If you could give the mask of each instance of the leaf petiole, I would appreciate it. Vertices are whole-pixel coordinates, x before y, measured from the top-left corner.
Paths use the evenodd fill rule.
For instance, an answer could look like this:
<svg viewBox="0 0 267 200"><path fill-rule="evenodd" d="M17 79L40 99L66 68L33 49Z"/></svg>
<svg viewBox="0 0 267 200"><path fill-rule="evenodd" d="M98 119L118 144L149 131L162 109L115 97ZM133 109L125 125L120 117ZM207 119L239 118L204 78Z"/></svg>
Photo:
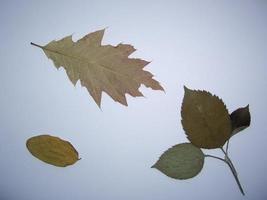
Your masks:
<svg viewBox="0 0 267 200"><path fill-rule="evenodd" d="M32 42L30 44L32 45L43 49L43 46L41 46Z"/></svg>
<svg viewBox="0 0 267 200"><path fill-rule="evenodd" d="M228 139L226 145L226 153L228 156L228 152L230 139Z"/></svg>
<svg viewBox="0 0 267 200"><path fill-rule="evenodd" d="M209 157L214 158L220 160L224 162L226 162L226 160L222 158L215 156L207 154L203 155L206 157Z"/></svg>

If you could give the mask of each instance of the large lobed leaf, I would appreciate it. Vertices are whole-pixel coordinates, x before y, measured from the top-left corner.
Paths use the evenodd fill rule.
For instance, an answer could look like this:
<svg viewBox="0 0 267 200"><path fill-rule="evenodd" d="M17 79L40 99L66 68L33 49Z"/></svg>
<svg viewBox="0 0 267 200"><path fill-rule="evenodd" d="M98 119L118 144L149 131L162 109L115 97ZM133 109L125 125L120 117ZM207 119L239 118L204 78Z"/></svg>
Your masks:
<svg viewBox="0 0 267 200"><path fill-rule="evenodd" d="M197 147L210 149L214 148L218 148L224 145L231 135L231 123L227 108L226 107L222 100L206 91L201 91L191 90L185 87L184 86L185 92L181 112L182 120L182 124L186 134L191 142Z"/></svg>
<svg viewBox="0 0 267 200"><path fill-rule="evenodd" d="M174 146L162 154L159 159L152 167L157 169L166 175L172 178L177 179L187 179L191 178L195 176L202 170L204 162L204 155L200 148L196 147L190 143L183 143Z"/></svg>
<svg viewBox="0 0 267 200"><path fill-rule="evenodd" d="M107 45L100 45L104 34L104 29L88 34L76 42L72 42L72 36L68 36L58 41L53 41L44 46L40 46L33 43L32 44L43 49L47 57L53 61L56 68L64 67L69 78L74 85L80 80L82 86L86 87L88 91L100 108L101 104L101 98L102 92L106 92L115 101L127 106L127 101L125 95L127 93L134 97L143 96L143 95L139 90L140 85L142 84L155 90L164 90L157 81L152 78L153 76L150 72L142 70L149 62L139 59L129 58L127 57L136 50L133 46L126 44L118 44L117 46Z"/></svg>

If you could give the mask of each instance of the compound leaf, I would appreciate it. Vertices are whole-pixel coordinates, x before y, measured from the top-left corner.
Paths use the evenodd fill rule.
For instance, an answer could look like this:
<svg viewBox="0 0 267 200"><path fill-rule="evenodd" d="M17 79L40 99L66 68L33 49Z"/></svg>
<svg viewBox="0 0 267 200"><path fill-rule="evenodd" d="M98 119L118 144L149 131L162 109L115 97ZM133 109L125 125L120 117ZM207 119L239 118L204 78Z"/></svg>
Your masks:
<svg viewBox="0 0 267 200"><path fill-rule="evenodd" d="M44 46L37 45L33 43L30 44L42 48L48 58L52 60L56 68L64 67L71 82L75 85L79 79L81 84L81 85L87 88L88 91L100 108L101 104L101 100L102 92L106 92L113 100L127 106L126 93L127 93L134 97L143 96L139 89L142 84L155 90L164 90L157 81L152 78L153 76L150 72L142 70L149 62L144 60L132 58L128 58L129 55L133 53L136 49L132 46L128 44L118 44L117 46L107 45L100 45L104 34L104 29L88 34L76 42L72 42L72 36L68 36L60 40L51 42Z"/></svg>
<svg viewBox="0 0 267 200"><path fill-rule="evenodd" d="M239 108L231 113L230 116L232 127L232 136L241 131L250 126L251 118L249 110L249 105L248 105L245 107Z"/></svg>
<svg viewBox="0 0 267 200"><path fill-rule="evenodd" d="M183 128L189 140L197 147L210 149L214 148L218 148L224 145L231 135L231 123L227 108L226 107L222 100L206 91L192 90L184 87L185 91L181 112Z"/></svg>
<svg viewBox="0 0 267 200"><path fill-rule="evenodd" d="M66 167L66 166L74 164L78 159L79 161L78 153L72 145L72 144L67 141L60 139L60 138L48 135L40 135L38 136L34 136L27 140L26 145L31 154L37 158L49 164L54 165L60 167Z"/></svg>
<svg viewBox="0 0 267 200"><path fill-rule="evenodd" d="M183 143L174 146L162 154L159 159L152 167L157 169L169 177L176 179L187 179L191 178L195 176L202 170L204 162L204 155L200 148L196 147L190 143Z"/></svg>

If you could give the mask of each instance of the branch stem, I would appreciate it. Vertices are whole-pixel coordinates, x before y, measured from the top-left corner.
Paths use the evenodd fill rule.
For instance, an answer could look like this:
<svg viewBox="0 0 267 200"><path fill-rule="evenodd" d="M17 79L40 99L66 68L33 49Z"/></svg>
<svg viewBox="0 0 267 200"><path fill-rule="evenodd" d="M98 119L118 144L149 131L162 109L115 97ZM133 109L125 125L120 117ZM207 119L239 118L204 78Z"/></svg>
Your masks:
<svg viewBox="0 0 267 200"><path fill-rule="evenodd" d="M237 172L231 160L228 155L228 152L226 151L221 147L220 149L221 149L225 157L224 159L219 157L207 154L205 154L205 157L209 157L217 159L222 161L228 165L232 173L239 188L240 192L244 195L245 195L244 191L240 182L238 176Z"/></svg>
<svg viewBox="0 0 267 200"><path fill-rule="evenodd" d="M230 158L229 157L227 152L222 148L221 149L225 156L225 159L224 159L227 164L229 167L234 177L239 188L241 193L244 195L245 195L244 191L240 182L238 176L237 172Z"/></svg>

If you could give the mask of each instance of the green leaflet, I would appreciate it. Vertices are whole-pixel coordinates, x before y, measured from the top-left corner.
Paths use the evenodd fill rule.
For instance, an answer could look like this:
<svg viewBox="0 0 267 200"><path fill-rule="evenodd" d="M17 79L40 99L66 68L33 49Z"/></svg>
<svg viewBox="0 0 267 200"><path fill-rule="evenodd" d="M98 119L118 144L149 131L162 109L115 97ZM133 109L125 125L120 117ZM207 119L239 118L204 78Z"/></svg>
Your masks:
<svg viewBox="0 0 267 200"><path fill-rule="evenodd" d="M49 164L60 167L66 167L66 166L74 164L78 159L79 161L78 153L72 145L67 141L60 139L60 138L48 135L40 135L31 138L27 140L26 145L31 154L37 158Z"/></svg>
<svg viewBox="0 0 267 200"><path fill-rule="evenodd" d="M188 138L195 146L202 148L211 149L220 147L224 145L231 135L231 123L229 115L225 105L222 100L206 91L201 91L191 90L185 87L184 88L185 92L181 110L182 122L183 127Z"/></svg>
<svg viewBox="0 0 267 200"><path fill-rule="evenodd" d="M176 145L169 149L161 155L159 159L152 167L157 169L166 175L172 178L177 179L187 179L191 178L195 176L202 170L204 162L204 155L202 151L197 147L189 143L182 143L184 144L180 144Z"/></svg>

